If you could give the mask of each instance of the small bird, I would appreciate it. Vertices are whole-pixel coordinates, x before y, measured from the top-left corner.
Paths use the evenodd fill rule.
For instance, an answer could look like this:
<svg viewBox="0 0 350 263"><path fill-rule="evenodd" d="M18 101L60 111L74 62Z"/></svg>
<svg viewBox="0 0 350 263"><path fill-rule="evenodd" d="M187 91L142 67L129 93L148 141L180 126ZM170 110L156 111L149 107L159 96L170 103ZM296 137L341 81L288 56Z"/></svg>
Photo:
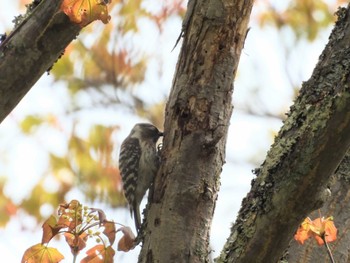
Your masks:
<svg viewBox="0 0 350 263"><path fill-rule="evenodd" d="M137 232L139 232L141 227L141 220L139 206L146 192L150 187L159 168L160 162L160 158L157 149L156 144L158 140L163 134L154 125L147 123L138 123L133 128L127 138L122 142L119 158L119 168L123 183L124 193L129 205L131 215L134 215L135 224Z"/></svg>

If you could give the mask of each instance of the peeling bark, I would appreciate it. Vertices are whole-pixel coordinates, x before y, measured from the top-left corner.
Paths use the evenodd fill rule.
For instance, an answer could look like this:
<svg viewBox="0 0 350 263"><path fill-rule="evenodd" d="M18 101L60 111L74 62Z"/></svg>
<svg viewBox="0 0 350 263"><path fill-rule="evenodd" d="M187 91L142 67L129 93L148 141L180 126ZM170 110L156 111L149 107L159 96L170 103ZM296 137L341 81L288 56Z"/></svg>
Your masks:
<svg viewBox="0 0 350 263"><path fill-rule="evenodd" d="M183 29L184 37L183 43L170 96L166 108L164 145L162 151L162 166L155 181L155 188L147 210L147 224L145 228L145 237L138 262L209 262L209 232L220 183L219 178L225 159L225 152L226 136L232 111L232 85L245 39L253 1L232 0L214 0L210 1L198 0L190 0L189 6Z"/></svg>
<svg viewBox="0 0 350 263"><path fill-rule="evenodd" d="M292 107L285 122L261 167L257 171L257 177L253 182L252 189L242 203L242 207L218 262L253 263L275 263L281 257L301 221L312 211L321 207L327 197L327 184L350 146L350 91L349 87L350 79L350 7L341 9L337 12L338 20L333 30L328 43L319 60L310 79L302 85L299 96Z"/></svg>
<svg viewBox="0 0 350 263"><path fill-rule="evenodd" d="M55 62L62 54L65 48L77 35L81 29L78 25L71 23L66 15L58 10L62 1L54 1L42 0L38 6L34 8L20 24L16 27L11 35L0 46L0 123L8 115L35 83L46 71L50 69Z"/></svg>

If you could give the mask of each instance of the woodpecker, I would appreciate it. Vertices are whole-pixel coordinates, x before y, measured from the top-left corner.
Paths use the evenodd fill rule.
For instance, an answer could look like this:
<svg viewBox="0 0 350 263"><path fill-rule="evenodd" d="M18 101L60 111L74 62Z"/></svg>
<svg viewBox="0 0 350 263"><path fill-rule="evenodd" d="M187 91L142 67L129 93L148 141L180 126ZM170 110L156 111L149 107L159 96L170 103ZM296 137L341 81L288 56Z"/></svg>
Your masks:
<svg viewBox="0 0 350 263"><path fill-rule="evenodd" d="M124 193L129 205L131 216L134 216L135 224L137 232L139 232L141 227L141 220L139 206L146 192L150 187L159 168L160 160L156 145L159 138L164 135L154 125L146 123L140 123L135 125L126 139L122 142L119 158L119 168L123 183Z"/></svg>

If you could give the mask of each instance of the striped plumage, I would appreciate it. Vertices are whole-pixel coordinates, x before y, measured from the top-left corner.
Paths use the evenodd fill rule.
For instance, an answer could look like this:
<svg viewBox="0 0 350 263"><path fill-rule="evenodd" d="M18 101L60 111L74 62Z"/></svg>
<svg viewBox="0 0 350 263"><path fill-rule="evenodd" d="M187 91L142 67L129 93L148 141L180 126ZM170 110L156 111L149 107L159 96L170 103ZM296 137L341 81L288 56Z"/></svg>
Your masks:
<svg viewBox="0 0 350 263"><path fill-rule="evenodd" d="M146 192L150 187L159 168L159 157L157 152L156 143L159 137L164 135L156 127L151 124L145 123L140 123L135 125L126 139L122 142L119 158L119 167L123 183L124 193L129 205L131 214L134 214L134 217L136 229L139 232L141 225L141 220L139 208L141 202Z"/></svg>

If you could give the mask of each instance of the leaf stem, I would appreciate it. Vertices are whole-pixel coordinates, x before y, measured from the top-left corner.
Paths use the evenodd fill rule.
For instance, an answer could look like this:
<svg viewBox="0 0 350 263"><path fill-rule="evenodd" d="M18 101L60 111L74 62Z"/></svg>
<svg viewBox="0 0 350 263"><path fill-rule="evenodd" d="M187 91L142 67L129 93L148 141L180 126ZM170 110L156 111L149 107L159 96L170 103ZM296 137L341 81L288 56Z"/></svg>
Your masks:
<svg viewBox="0 0 350 263"><path fill-rule="evenodd" d="M326 234L322 235L322 237L321 237L324 242L325 246L327 250L327 252L331 261L331 263L335 263L335 261L332 254L331 250L326 240L325 235Z"/></svg>

